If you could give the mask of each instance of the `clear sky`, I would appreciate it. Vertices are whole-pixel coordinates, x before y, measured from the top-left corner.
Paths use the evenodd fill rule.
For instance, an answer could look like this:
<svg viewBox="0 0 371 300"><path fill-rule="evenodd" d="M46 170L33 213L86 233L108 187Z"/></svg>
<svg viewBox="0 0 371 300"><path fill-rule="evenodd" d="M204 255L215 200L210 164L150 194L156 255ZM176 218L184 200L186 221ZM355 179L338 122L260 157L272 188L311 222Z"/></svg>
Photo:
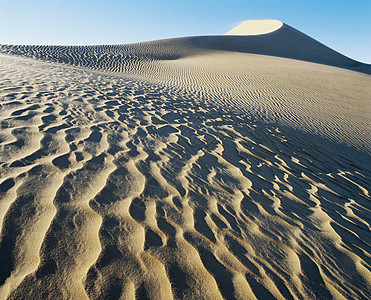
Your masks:
<svg viewBox="0 0 371 300"><path fill-rule="evenodd" d="M258 1L242 0L192 0L176 1L164 0L160 1L152 0L101 0L0 0L0 44L119 44L175 37L202 35L222 34L248 19L277 19L307 34L330 47L354 59L371 64L371 0L262 0Z"/></svg>

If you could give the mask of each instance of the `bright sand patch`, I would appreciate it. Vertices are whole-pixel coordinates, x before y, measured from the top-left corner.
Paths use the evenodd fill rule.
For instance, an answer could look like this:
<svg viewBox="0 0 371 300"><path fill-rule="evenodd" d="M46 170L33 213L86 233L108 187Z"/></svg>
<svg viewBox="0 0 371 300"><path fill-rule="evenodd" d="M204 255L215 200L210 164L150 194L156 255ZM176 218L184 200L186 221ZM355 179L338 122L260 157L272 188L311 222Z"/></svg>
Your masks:
<svg viewBox="0 0 371 300"><path fill-rule="evenodd" d="M283 26L283 22L276 20L247 20L249 21L245 21L236 27L224 34L227 35L259 35L263 34L270 33L277 30Z"/></svg>

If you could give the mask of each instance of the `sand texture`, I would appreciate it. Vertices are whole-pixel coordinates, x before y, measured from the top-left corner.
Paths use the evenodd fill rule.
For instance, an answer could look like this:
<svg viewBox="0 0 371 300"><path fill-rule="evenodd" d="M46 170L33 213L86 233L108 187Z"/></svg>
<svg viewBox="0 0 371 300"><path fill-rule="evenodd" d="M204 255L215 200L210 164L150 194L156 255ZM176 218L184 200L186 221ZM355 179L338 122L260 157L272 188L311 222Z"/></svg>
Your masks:
<svg viewBox="0 0 371 300"><path fill-rule="evenodd" d="M126 45L96 46L0 46L0 281L0 299L371 299L371 204L370 190L371 66L347 58L284 23L256 23L226 35L181 38Z"/></svg>

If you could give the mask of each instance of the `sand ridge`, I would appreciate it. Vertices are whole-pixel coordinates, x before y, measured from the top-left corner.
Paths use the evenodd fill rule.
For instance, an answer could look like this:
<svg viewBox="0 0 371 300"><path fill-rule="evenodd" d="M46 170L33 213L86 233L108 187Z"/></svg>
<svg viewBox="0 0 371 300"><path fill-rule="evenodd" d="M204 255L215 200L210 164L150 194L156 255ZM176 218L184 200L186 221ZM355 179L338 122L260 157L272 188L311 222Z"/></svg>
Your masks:
<svg viewBox="0 0 371 300"><path fill-rule="evenodd" d="M259 35L263 34L270 33L277 30L283 26L283 22L276 20L248 20L243 22L236 27L224 34L227 35Z"/></svg>
<svg viewBox="0 0 371 300"><path fill-rule="evenodd" d="M179 39L128 46L62 47L40 46L1 46L2 51L25 56L0 55L0 299L332 299L367 299L371 297L370 234L370 142L365 130L370 119L367 110L370 75L341 68L281 57L214 49L194 45L206 44L204 39ZM352 62L338 57L343 64ZM30 56L50 62L33 60Z"/></svg>

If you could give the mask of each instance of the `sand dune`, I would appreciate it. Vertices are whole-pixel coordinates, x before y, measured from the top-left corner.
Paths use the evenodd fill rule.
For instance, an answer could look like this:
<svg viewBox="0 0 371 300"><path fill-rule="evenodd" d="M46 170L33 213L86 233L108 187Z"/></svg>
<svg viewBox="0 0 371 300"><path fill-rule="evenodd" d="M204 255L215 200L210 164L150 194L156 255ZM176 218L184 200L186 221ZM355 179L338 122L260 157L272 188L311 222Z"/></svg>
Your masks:
<svg viewBox="0 0 371 300"><path fill-rule="evenodd" d="M332 50L285 24L254 21L231 32L239 35L180 38L127 45L101 46L0 46L0 208L0 299L300 299L371 299L370 196L370 105L371 87L370 66L356 62Z"/></svg>
<svg viewBox="0 0 371 300"><path fill-rule="evenodd" d="M279 29L267 34L248 36L217 36L181 38L126 45L94 46L0 46L0 52L56 62L92 69L134 76L134 78L164 85L196 97L205 98L222 105L226 103L269 122L275 122L329 138L370 151L370 121L369 96L371 92L368 75L371 74L371 66L354 61L336 52L284 23ZM258 30L260 26L255 25L253 30ZM358 74L346 70L358 71Z"/></svg>

